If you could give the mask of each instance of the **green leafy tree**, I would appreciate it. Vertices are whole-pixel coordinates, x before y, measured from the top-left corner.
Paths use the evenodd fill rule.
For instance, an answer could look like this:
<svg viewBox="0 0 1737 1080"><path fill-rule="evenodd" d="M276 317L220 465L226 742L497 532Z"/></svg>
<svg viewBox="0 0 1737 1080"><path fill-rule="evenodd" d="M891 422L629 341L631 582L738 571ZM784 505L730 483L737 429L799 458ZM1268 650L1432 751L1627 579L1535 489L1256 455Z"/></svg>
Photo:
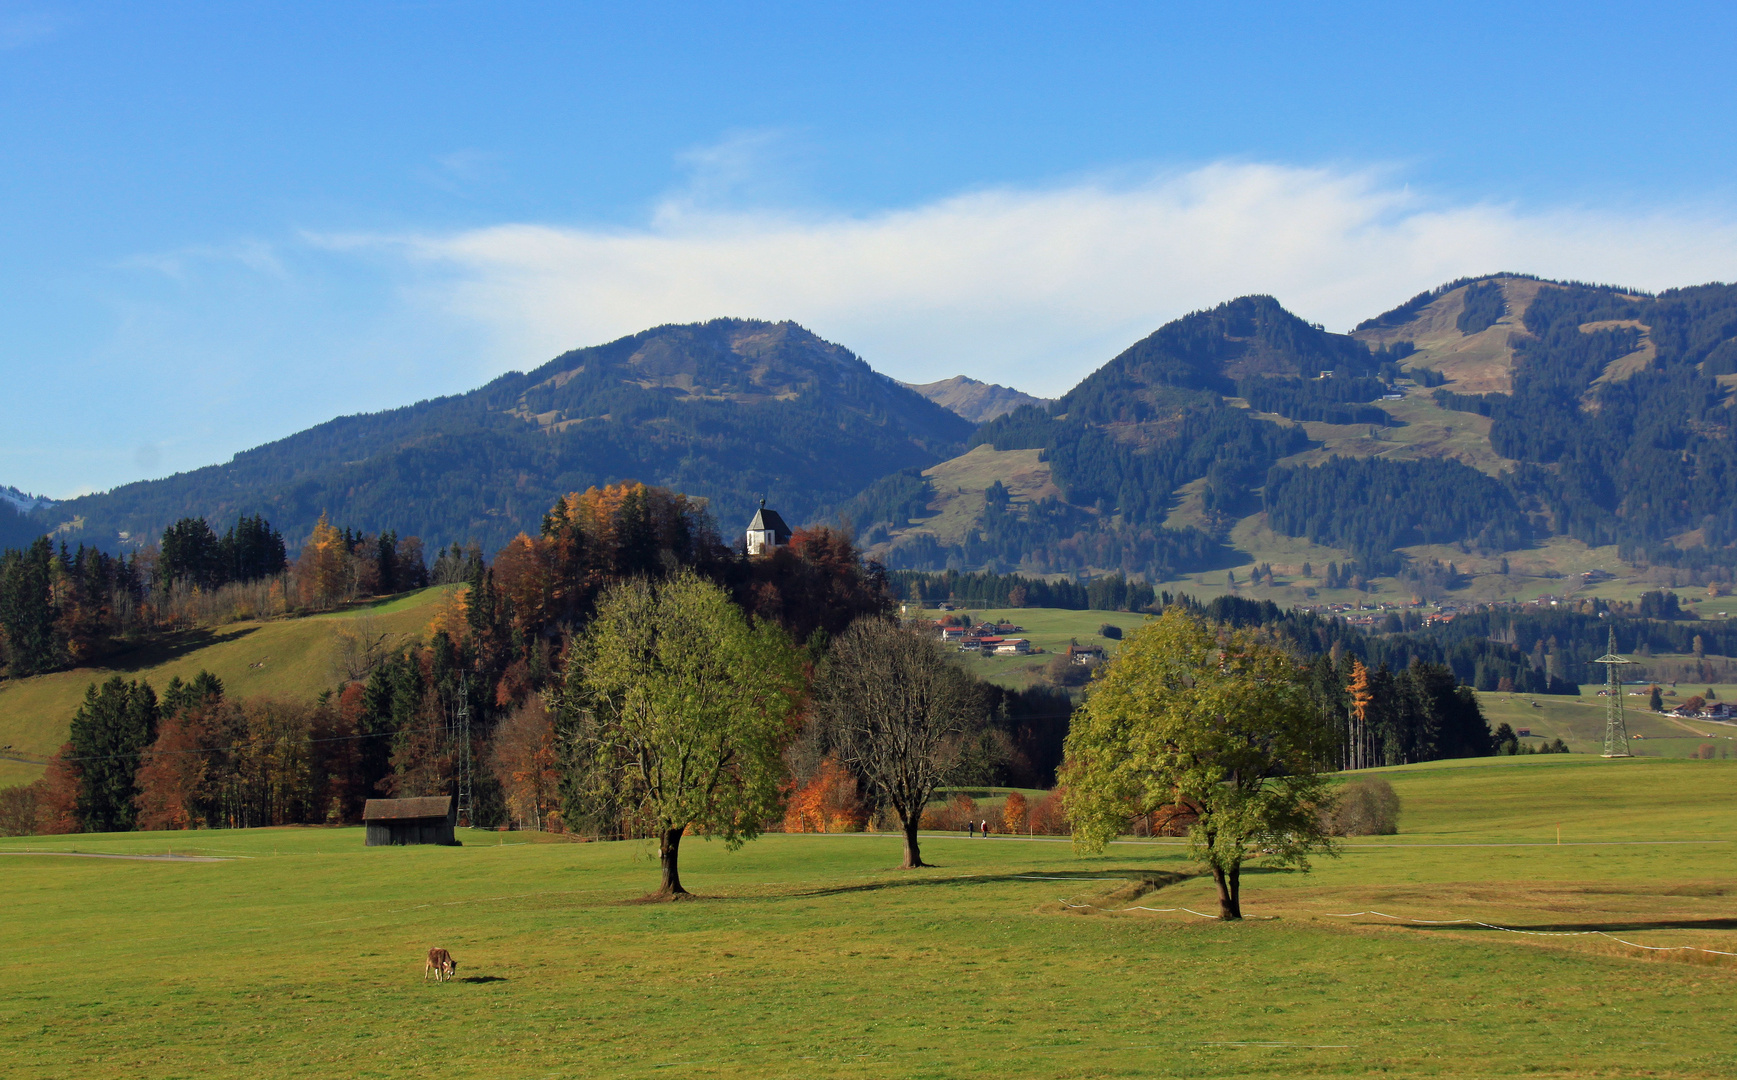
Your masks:
<svg viewBox="0 0 1737 1080"><path fill-rule="evenodd" d="M763 823L779 814L786 771L782 755L794 736L793 713L803 687L797 652L783 631L769 622L747 618L720 587L684 571L659 583L637 578L614 585L601 597L595 619L571 650L558 696L557 724L562 759L564 812L570 827L618 835L646 829L656 835L662 875L658 896L685 895L677 867L680 841L687 830L722 839L732 850L760 833Z"/></svg>
<svg viewBox="0 0 1737 1080"><path fill-rule="evenodd" d="M81 776L75 811L85 832L127 831L133 828L136 820L137 775L144 750L155 740L158 717L158 699L148 682L127 682L117 675L101 685L91 684L71 724L68 757L77 762Z"/></svg>
<svg viewBox="0 0 1737 1080"><path fill-rule="evenodd" d="M1257 858L1271 865L1308 870L1310 853L1335 851L1319 813L1331 798L1319 764L1332 756L1332 737L1312 699L1307 673L1290 656L1246 630L1227 630L1174 607L1133 634L1072 721L1062 779L1077 847L1098 852L1126 828L1132 816L1176 807L1195 819L1189 833L1189 851L1209 869L1217 885L1222 919L1240 919L1240 872L1245 861Z"/></svg>

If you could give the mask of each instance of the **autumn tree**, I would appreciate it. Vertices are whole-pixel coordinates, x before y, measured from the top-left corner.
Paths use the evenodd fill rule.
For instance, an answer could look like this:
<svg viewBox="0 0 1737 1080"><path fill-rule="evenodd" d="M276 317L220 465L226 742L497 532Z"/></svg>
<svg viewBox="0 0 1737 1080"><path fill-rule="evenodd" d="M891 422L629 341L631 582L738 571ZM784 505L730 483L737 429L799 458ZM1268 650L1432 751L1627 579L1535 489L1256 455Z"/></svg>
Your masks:
<svg viewBox="0 0 1737 1080"><path fill-rule="evenodd" d="M685 570L657 583L640 577L613 585L600 597L595 618L570 651L558 697L557 722L563 759L564 815L570 826L614 833L625 823L641 823L656 835L662 875L658 896L685 895L678 868L679 845L688 828L736 847L759 834L764 823L778 814L785 767L782 755L794 735L792 717L802 682L796 651L778 626L746 617L721 588Z"/></svg>
<svg viewBox="0 0 1737 1080"><path fill-rule="evenodd" d="M793 792L786 809L783 825L786 832L801 833L832 833L861 831L866 821L858 791L858 781L854 775L834 758L828 757L823 760L813 776Z"/></svg>
<svg viewBox="0 0 1737 1080"><path fill-rule="evenodd" d="M978 683L954 663L936 638L885 619L869 617L858 620L833 642L816 684L814 699L818 722L825 724L840 759L865 780L877 804L891 808L899 820L905 837L904 868L923 867L918 840L922 814L935 790L953 774L970 744L986 725L986 699Z"/></svg>
<svg viewBox="0 0 1737 1080"><path fill-rule="evenodd" d="M350 552L342 532L330 523L326 515L322 514L308 542L304 545L296 565L296 578L300 588L302 605L309 608L322 609L334 607L351 596L350 567Z"/></svg>
<svg viewBox="0 0 1737 1080"><path fill-rule="evenodd" d="M203 670L190 684L175 678L165 687L156 737L136 777L137 828L146 830L220 827L220 756L228 752L227 731L223 730L219 710L224 697L221 682Z"/></svg>
<svg viewBox="0 0 1737 1080"><path fill-rule="evenodd" d="M778 622L796 641L809 641L818 630L828 637L839 635L858 617L891 615L895 603L889 592L884 572L876 564L866 564L848 534L825 526L797 529L788 544L746 562L746 575L735 590L738 602L756 615Z"/></svg>
<svg viewBox="0 0 1737 1080"><path fill-rule="evenodd" d="M1319 765L1329 736L1312 701L1305 674L1291 657L1251 632L1210 625L1176 605L1132 634L1072 721L1063 773L1076 847L1097 852L1124 830L1131 817L1185 804L1196 816L1188 834L1190 852L1209 869L1217 885L1222 919L1241 919L1240 876L1244 861L1258 858L1270 864L1308 870L1310 853L1334 851L1322 819L1329 784Z"/></svg>
<svg viewBox="0 0 1737 1080"><path fill-rule="evenodd" d="M534 696L502 719L493 736L486 759L487 766L501 787L508 812L518 827L547 830L559 821L559 774L553 720L540 697Z"/></svg>
<svg viewBox="0 0 1737 1080"><path fill-rule="evenodd" d="M1354 659L1352 665L1352 676L1347 689L1350 699L1350 716L1352 723L1347 768L1354 769L1364 768L1370 764L1367 744L1371 708L1375 704L1377 696L1371 684L1370 673L1360 659Z"/></svg>
<svg viewBox="0 0 1737 1080"><path fill-rule="evenodd" d="M1009 794L1004 802L1003 813L1003 823L1007 833L1016 834L1025 830L1029 811L1027 798L1021 793L1016 791Z"/></svg>

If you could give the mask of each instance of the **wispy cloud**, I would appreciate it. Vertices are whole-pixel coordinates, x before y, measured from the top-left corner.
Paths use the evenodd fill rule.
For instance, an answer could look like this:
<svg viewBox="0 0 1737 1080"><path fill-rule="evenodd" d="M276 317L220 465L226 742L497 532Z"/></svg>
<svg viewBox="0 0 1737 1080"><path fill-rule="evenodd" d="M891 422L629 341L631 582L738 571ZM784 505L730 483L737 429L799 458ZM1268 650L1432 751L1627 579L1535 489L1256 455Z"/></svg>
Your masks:
<svg viewBox="0 0 1737 1080"><path fill-rule="evenodd" d="M493 344L494 368L525 367L562 351L664 323L729 315L798 320L901 379L924 380L963 373L1050 395L1061 391L1127 344L1177 315L1247 293L1271 293L1302 316L1341 329L1455 275L1510 270L1658 288L1737 276L1737 221L1730 212L1682 210L1640 214L1581 208L1536 211L1495 204L1446 204L1418 196L1386 172L1227 163L1118 181L1087 180L1049 189L991 188L865 217L712 209L711 190L734 183L759 145L751 138L702 162L693 188L665 201L644 227L612 230L515 223L443 234L317 237L320 246L388 255L414 304L486 329Z"/></svg>
<svg viewBox="0 0 1737 1080"><path fill-rule="evenodd" d="M118 269L150 271L177 281L185 281L196 269L214 264L243 267L256 273L282 278L287 276L287 271L275 245L262 240L244 239L222 245L194 245L160 252L136 254L120 260L115 264Z"/></svg>

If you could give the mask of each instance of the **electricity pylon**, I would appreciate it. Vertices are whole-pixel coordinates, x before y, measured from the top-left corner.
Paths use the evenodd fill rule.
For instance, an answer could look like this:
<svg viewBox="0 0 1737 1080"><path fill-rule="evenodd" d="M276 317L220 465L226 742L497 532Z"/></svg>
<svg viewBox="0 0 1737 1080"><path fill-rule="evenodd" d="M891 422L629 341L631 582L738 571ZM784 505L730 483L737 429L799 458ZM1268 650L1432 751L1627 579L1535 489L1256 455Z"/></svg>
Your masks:
<svg viewBox="0 0 1737 1080"><path fill-rule="evenodd" d="M1592 662L1607 666L1607 724L1602 755L1606 758L1633 757L1625 723L1619 667L1634 662L1615 654L1614 627L1610 632L1607 654Z"/></svg>
<svg viewBox="0 0 1737 1080"><path fill-rule="evenodd" d="M473 765L471 721L468 694L468 675L461 676L460 694L455 725L458 745L456 766L457 794L456 816L460 827L473 827Z"/></svg>

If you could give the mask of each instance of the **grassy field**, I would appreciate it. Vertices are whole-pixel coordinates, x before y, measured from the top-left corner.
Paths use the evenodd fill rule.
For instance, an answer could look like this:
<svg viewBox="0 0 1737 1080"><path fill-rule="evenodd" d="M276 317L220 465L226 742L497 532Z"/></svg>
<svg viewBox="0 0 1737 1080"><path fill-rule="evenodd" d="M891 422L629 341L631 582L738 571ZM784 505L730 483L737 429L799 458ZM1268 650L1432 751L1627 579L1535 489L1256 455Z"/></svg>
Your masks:
<svg viewBox="0 0 1737 1080"><path fill-rule="evenodd" d="M1071 641L1105 648L1112 657L1121 643L1117 640L1103 637L1097 632L1105 623L1129 632L1151 618L1139 613L1043 608L1004 609L971 609L964 611L975 621L1005 621L1025 628L1013 636L1026 638L1033 648L1044 651L1025 656L987 656L976 654L961 654L961 661L971 672L988 681L1012 688L1027 688L1041 681L1042 670L1056 653L1065 651ZM946 613L925 608L924 616L940 617Z"/></svg>
<svg viewBox="0 0 1737 1080"><path fill-rule="evenodd" d="M27 756L43 757L53 754L65 740L68 727L89 685L119 673L129 679L146 678L160 694L171 677L189 679L205 669L221 678L228 695L238 698L279 695L304 700L341 682L334 665L342 635L366 629L397 645L421 635L450 587L428 589L331 614L306 618L238 622L206 631L189 632L162 643L107 659L103 666L82 668L30 678L0 682L0 744ZM28 782L42 774L41 766L0 759L0 786Z"/></svg>
<svg viewBox="0 0 1737 1080"><path fill-rule="evenodd" d="M1606 699L1593 696L1571 697L1481 692L1478 697L1492 728L1504 721L1515 729L1530 729L1533 743L1560 738L1576 753L1600 753L1607 721ZM1737 757L1737 725L1681 718L1647 712L1645 698L1625 698L1625 726L1631 737L1631 750L1638 756L1687 758L1704 746L1712 745L1721 757ZM1688 691L1679 690L1678 702L1687 697Z"/></svg>
<svg viewBox="0 0 1737 1080"><path fill-rule="evenodd" d="M1728 1018L1737 972L1730 958L1642 950L1618 942L1737 951L1732 851L1737 763L1565 756L1385 769L1404 802L1399 836L1354 841L1311 874L1251 873L1245 884L1246 923L1226 925L1171 908L1212 912L1211 891L1173 843L1120 844L1101 857L1077 858L1065 842L935 837L926 844L934 869L897 872L897 839L883 836L771 836L734 853L696 839L684 847L684 879L706 898L676 905L635 903L657 877L643 844L564 844L525 834L466 834L463 848L366 849L353 828L0 840L0 852L207 853L225 861L177 863L2 853L9 916L0 927L9 972L0 999L0 1073L10 1077L839 1077L1598 1076L1721 1077L1737 1071ZM1563 937L1332 916L1371 910L1420 919L1474 919ZM458 982L422 984L422 954L434 944L450 948L461 964Z"/></svg>

